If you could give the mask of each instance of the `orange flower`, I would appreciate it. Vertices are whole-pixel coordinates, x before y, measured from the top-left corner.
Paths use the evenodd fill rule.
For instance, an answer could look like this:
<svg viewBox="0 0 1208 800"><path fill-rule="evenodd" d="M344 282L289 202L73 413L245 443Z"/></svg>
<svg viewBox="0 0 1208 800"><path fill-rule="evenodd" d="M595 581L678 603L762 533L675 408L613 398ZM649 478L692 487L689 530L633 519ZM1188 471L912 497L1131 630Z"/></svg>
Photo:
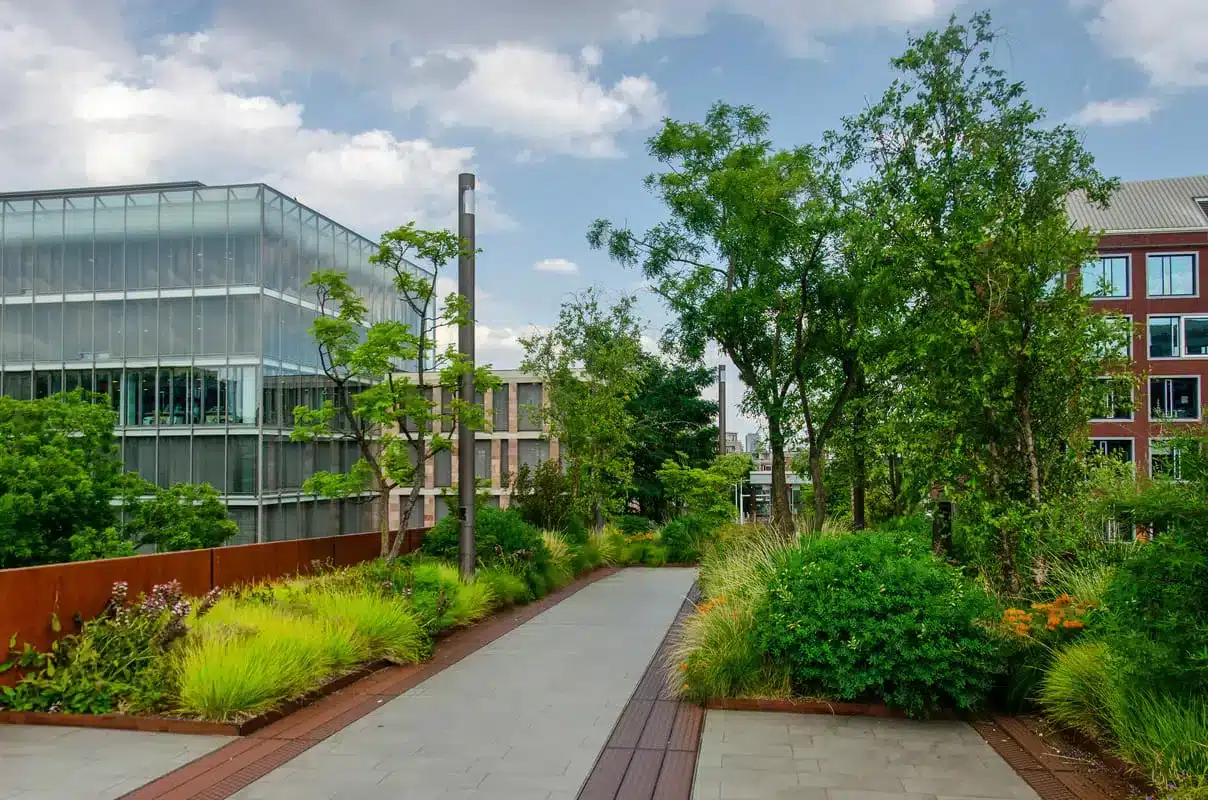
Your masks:
<svg viewBox="0 0 1208 800"><path fill-rule="evenodd" d="M679 663L679 668L682 672L687 670L689 665L686 661Z"/></svg>
<svg viewBox="0 0 1208 800"><path fill-rule="evenodd" d="M1075 620L1067 620L1063 622L1063 627L1071 629L1079 629L1084 627L1084 625L1081 621Z"/></svg>

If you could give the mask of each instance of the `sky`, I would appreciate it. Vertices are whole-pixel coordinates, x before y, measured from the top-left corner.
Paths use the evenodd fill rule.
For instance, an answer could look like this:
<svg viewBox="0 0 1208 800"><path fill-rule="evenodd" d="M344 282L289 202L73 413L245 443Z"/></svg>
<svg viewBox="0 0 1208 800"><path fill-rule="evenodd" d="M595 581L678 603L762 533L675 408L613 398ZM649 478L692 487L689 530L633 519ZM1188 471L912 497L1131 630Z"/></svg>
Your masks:
<svg viewBox="0 0 1208 800"><path fill-rule="evenodd" d="M948 16L989 8L1003 36L997 57L1055 122L1076 123L1103 171L1124 180L1208 174L1208 0L721 0L185 0L0 0L0 186L10 190L170 180L267 183L370 237L411 220L428 227L455 226L457 173L478 175L478 354L481 362L514 369L523 356L518 337L555 322L560 303L584 288L640 293L652 343L667 319L640 276L586 246L586 227L600 216L643 229L662 219L641 182L656 166L644 146L663 118L700 119L715 101L751 104L771 115L773 139L784 147L811 142L883 91L893 77L887 61L903 49L906 35L944 24ZM740 414L741 389L728 386L729 430L752 432L759 423Z"/></svg>

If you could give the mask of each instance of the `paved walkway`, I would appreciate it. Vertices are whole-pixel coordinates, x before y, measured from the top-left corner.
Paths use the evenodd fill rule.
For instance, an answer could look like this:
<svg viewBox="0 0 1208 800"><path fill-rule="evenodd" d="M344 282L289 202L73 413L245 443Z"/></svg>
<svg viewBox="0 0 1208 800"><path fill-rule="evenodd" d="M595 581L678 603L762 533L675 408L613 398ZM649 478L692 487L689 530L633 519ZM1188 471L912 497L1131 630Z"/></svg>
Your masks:
<svg viewBox="0 0 1208 800"><path fill-rule="evenodd" d="M230 737L185 735L43 726L0 725L0 800L113 800L155 778L218 748L230 741Z"/></svg>
<svg viewBox="0 0 1208 800"><path fill-rule="evenodd" d="M694 581L694 569L628 569L588 587L305 752L235 795L243 800L281 800L407 798L411 800L471 798L542 800L573 800Z"/></svg>
<svg viewBox="0 0 1208 800"><path fill-rule="evenodd" d="M955 798L986 798L990 800L1037 800L1037 795L972 727L962 722L920 722L905 720L739 711L708 711L706 716L693 795L694 800L931 800L951 800Z"/></svg>

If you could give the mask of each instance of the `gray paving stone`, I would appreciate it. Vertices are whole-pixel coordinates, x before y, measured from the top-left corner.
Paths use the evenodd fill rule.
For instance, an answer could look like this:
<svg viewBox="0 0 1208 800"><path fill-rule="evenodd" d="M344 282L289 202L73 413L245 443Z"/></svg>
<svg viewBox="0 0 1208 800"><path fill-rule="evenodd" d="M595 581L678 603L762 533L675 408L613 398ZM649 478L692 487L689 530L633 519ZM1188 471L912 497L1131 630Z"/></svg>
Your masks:
<svg viewBox="0 0 1208 800"><path fill-rule="evenodd" d="M936 800L937 796L975 798L982 800L1038 800L1031 788L966 723L750 712L709 711L706 715L693 795L701 800L799 798L807 800Z"/></svg>

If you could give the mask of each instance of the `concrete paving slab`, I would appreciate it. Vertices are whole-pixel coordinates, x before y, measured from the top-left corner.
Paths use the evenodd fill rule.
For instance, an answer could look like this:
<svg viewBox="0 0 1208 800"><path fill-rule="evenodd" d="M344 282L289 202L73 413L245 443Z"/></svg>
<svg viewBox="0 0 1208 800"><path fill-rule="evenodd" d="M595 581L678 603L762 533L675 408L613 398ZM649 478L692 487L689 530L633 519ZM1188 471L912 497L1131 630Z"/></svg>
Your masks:
<svg viewBox="0 0 1208 800"><path fill-rule="evenodd" d="M0 797L4 800L65 800L113 800L159 776L179 767L228 743L232 737L173 734L44 726L0 725Z"/></svg>
<svg viewBox="0 0 1208 800"><path fill-rule="evenodd" d="M695 800L788 800L928 800L956 796L986 800L1039 800L1035 793L970 726L962 722L888 719L763 712L709 711L706 715L693 792Z"/></svg>

